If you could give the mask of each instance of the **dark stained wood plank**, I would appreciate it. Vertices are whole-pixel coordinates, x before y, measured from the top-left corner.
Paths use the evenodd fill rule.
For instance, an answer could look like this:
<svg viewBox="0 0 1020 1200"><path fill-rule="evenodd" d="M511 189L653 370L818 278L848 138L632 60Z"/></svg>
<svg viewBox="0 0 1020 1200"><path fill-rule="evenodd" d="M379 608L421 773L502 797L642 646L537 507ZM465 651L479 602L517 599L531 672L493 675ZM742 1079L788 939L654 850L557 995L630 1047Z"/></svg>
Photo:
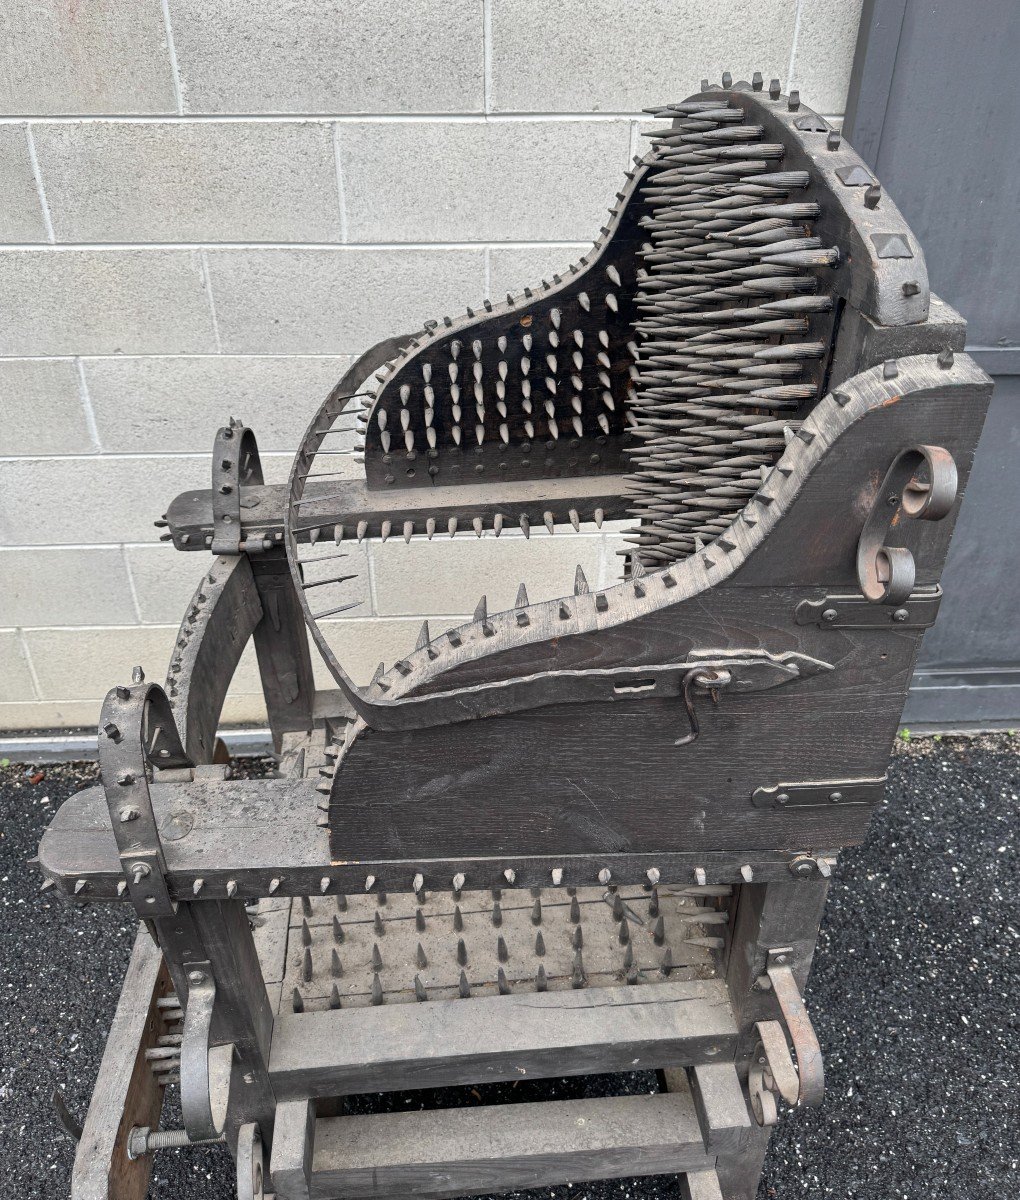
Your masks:
<svg viewBox="0 0 1020 1200"><path fill-rule="evenodd" d="M277 1105L270 1169L272 1185L281 1200L309 1200L316 1118L315 1106L310 1100L283 1101Z"/></svg>
<svg viewBox="0 0 1020 1200"><path fill-rule="evenodd" d="M313 1200L397 1197L441 1197L539 1187L563 1182L710 1169L711 1162L704 1150L689 1097L654 1095L477 1107L467 1113L462 1109L347 1117L317 1121L311 1195Z"/></svg>
<svg viewBox="0 0 1020 1200"><path fill-rule="evenodd" d="M281 1015L275 1025L270 1060L270 1075L278 1098L329 1096L366 1091L439 1086L508 1079L683 1065L731 1052L735 1031L725 988L717 979L569 991L520 993L504 996Z"/></svg>

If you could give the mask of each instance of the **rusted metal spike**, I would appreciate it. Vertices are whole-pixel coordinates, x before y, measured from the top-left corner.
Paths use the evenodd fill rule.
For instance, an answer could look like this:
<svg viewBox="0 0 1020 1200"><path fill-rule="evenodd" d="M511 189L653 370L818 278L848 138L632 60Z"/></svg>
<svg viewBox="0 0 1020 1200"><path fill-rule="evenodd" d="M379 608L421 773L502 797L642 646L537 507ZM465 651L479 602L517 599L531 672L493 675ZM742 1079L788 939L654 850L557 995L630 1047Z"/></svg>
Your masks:
<svg viewBox="0 0 1020 1200"><path fill-rule="evenodd" d="M546 954L546 950L544 938L540 929L536 934L534 951L537 956L542 957Z"/></svg>
<svg viewBox="0 0 1020 1200"><path fill-rule="evenodd" d="M498 990L500 995L507 995L511 993L511 989L504 969L500 967L497 973Z"/></svg>
<svg viewBox="0 0 1020 1200"><path fill-rule="evenodd" d="M312 943L312 937L309 925L308 924L307 919L302 919L301 936L302 945L306 947L310 946Z"/></svg>
<svg viewBox="0 0 1020 1200"><path fill-rule="evenodd" d="M653 928L653 940L656 946L660 946L664 944L665 938L665 931L664 918L661 914L657 919Z"/></svg>
<svg viewBox="0 0 1020 1200"><path fill-rule="evenodd" d="M500 935L497 941L497 955L499 963L505 963L509 961L509 952L507 944L504 937Z"/></svg>
<svg viewBox="0 0 1020 1200"><path fill-rule="evenodd" d="M381 937L385 935L385 925L382 919L381 914L377 911L374 915L374 930L377 936Z"/></svg>
<svg viewBox="0 0 1020 1200"><path fill-rule="evenodd" d="M416 974L414 978L414 989L415 997L417 1002L424 1002L428 999L426 990L420 976Z"/></svg>
<svg viewBox="0 0 1020 1200"><path fill-rule="evenodd" d="M586 978L581 950L578 948L574 956L572 968L571 983L572 988L577 989L583 988L586 984Z"/></svg>
<svg viewBox="0 0 1020 1200"><path fill-rule="evenodd" d="M629 970L633 965L634 958L633 945L632 943L628 943L624 954L623 965L624 972L625 971Z"/></svg>
<svg viewBox="0 0 1020 1200"><path fill-rule="evenodd" d="M531 919L532 925L539 926L542 922L542 907L540 898L536 898L532 910Z"/></svg>
<svg viewBox="0 0 1020 1200"><path fill-rule="evenodd" d="M292 1005L292 1011L297 1014L304 1012L304 1000L299 990L296 986L293 990L291 999Z"/></svg>
<svg viewBox="0 0 1020 1200"><path fill-rule="evenodd" d="M618 922L624 920L625 916L624 904L622 898L619 893L615 893L612 902L612 911L613 919Z"/></svg>
<svg viewBox="0 0 1020 1200"><path fill-rule="evenodd" d="M332 977L339 978L343 976L343 967L337 949L331 950L331 961L330 972Z"/></svg>
<svg viewBox="0 0 1020 1200"><path fill-rule="evenodd" d="M663 976L668 978L674 968L672 949L671 947L667 947L662 958L660 966L660 971Z"/></svg>
<svg viewBox="0 0 1020 1200"><path fill-rule="evenodd" d="M576 895L571 898L571 902L569 912L569 918L572 923L577 924L580 922L581 916L580 907Z"/></svg>
<svg viewBox="0 0 1020 1200"><path fill-rule="evenodd" d="M630 931L629 924L625 916L624 916L620 923L618 938L621 945L627 945L630 940Z"/></svg>
<svg viewBox="0 0 1020 1200"><path fill-rule="evenodd" d="M378 1007L384 1003L384 994L381 980L378 974L374 974L372 979L371 990L371 1004Z"/></svg>
<svg viewBox="0 0 1020 1200"><path fill-rule="evenodd" d="M649 899L648 914L652 917L657 917L660 912L660 906L658 888L653 888Z"/></svg>
<svg viewBox="0 0 1020 1200"><path fill-rule="evenodd" d="M346 935L338 918L335 914L332 920L332 932L334 941L338 944L342 944L345 940Z"/></svg>
<svg viewBox="0 0 1020 1200"><path fill-rule="evenodd" d="M571 943L574 949L580 949L583 945L584 940L582 927L579 924L575 926L571 941Z"/></svg>
<svg viewBox="0 0 1020 1200"><path fill-rule="evenodd" d="M371 961L372 969L377 972L381 970L383 966L382 956L377 943L373 943L373 947Z"/></svg>
<svg viewBox="0 0 1020 1200"><path fill-rule="evenodd" d="M301 904L302 912L305 917L311 917L313 912L310 896L301 896Z"/></svg>
<svg viewBox="0 0 1020 1200"><path fill-rule="evenodd" d="M500 927L503 922L501 907L498 901L494 901L491 917L492 923L495 927Z"/></svg>
<svg viewBox="0 0 1020 1200"><path fill-rule="evenodd" d="M548 991L548 981L545 969L544 964L540 964L536 976L536 991L543 992Z"/></svg>
<svg viewBox="0 0 1020 1200"><path fill-rule="evenodd" d="M426 920L421 908L420 907L416 909L415 919L416 929L420 932L424 932L426 928Z"/></svg>
<svg viewBox="0 0 1020 1200"><path fill-rule="evenodd" d="M329 1000L329 1008L336 1011L342 1007L341 996L337 985L333 982L331 989Z"/></svg>
<svg viewBox="0 0 1020 1200"><path fill-rule="evenodd" d="M464 925L462 913L458 904L454 910L453 923L455 931L459 932L463 931Z"/></svg>
<svg viewBox="0 0 1020 1200"><path fill-rule="evenodd" d="M471 988L465 971L461 969L458 988L460 998L465 999L471 997Z"/></svg>

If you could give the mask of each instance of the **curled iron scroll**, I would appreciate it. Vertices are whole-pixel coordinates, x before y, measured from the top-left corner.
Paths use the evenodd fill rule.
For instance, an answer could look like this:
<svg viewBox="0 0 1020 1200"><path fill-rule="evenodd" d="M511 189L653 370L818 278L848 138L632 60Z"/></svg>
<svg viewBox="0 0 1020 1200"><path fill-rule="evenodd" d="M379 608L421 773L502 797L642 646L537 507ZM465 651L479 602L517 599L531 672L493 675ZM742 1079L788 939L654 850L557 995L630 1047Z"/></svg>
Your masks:
<svg viewBox="0 0 1020 1200"><path fill-rule="evenodd" d="M915 563L912 553L904 547L892 547L884 544L889 530L897 525L902 517L925 520L941 520L949 513L956 499L958 483L956 464L950 452L939 446L919 445L899 454L886 474L858 543L857 560L858 581L864 595L870 602L893 605L901 604L913 591L915 576Z"/></svg>

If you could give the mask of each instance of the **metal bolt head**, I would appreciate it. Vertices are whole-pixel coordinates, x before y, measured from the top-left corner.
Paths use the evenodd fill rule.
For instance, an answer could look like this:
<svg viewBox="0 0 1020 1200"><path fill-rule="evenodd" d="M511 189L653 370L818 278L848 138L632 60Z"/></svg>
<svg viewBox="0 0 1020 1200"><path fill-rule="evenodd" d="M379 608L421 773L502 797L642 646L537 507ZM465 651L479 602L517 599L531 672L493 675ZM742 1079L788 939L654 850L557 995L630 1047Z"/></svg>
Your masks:
<svg viewBox="0 0 1020 1200"><path fill-rule="evenodd" d="M790 795L784 792L778 794L776 797L776 803L781 806L784 806L788 804L790 800Z"/></svg>
<svg viewBox="0 0 1020 1200"><path fill-rule="evenodd" d="M797 877L802 878L806 878L812 876L815 870L815 864L812 858L806 855L800 855L793 859L789 865L790 872Z"/></svg>
<svg viewBox="0 0 1020 1200"><path fill-rule="evenodd" d="M840 803L843 799L843 793L837 790L830 793L829 798L830 802L835 803Z"/></svg>
<svg viewBox="0 0 1020 1200"><path fill-rule="evenodd" d="M838 613L836 609L830 608L826 608L821 615L823 621L831 623L837 619Z"/></svg>
<svg viewBox="0 0 1020 1200"><path fill-rule="evenodd" d="M905 622L909 617L909 611L904 608L898 608L892 614L892 621L900 623Z"/></svg>
<svg viewBox="0 0 1020 1200"><path fill-rule="evenodd" d="M788 960L788 956L785 954L776 954L773 960L776 964L781 965L785 965Z"/></svg>
<svg viewBox="0 0 1020 1200"><path fill-rule="evenodd" d="M188 979L189 983L195 986L201 985L206 982L206 977L205 973L199 970L193 970L188 973Z"/></svg>
<svg viewBox="0 0 1020 1200"><path fill-rule="evenodd" d="M137 886L141 880L150 874L150 868L146 863L140 862L133 863L130 869L133 881Z"/></svg>

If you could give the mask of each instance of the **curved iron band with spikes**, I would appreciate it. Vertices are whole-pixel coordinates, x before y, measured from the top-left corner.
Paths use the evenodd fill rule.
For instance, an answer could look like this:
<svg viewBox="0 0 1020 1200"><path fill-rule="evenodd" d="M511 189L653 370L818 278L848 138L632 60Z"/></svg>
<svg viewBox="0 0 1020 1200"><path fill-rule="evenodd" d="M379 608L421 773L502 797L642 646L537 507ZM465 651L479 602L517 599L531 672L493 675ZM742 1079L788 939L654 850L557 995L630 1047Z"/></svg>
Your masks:
<svg viewBox="0 0 1020 1200"><path fill-rule="evenodd" d="M333 394L310 428L291 474L287 548L309 626L324 657L361 719L371 727L429 723L406 706L408 690L442 693L448 669L467 654L502 657L511 676L514 647L550 634L533 607L516 606L499 637L489 614L437 644L425 628L418 642L429 679L408 681L408 659L360 689L347 677L318 624L354 606L349 600L310 602L347 580L347 572L315 578L314 561L301 562L298 551L331 523L306 533L300 513L307 483L334 477L329 439L352 392L365 428L368 486L407 496L422 488L449 496L467 484L490 489L493 531L502 528L503 497L527 477L531 490L555 495L543 517L550 532L568 513L575 527L592 516L582 499L560 503L571 472L616 470L620 496L607 504L615 518L628 506L639 519L628 564L638 604L657 608L677 601L668 570L662 587L640 583L643 572L687 558L713 542L729 553L724 534L790 446L823 389L841 380L839 333L845 305L866 318L891 326L923 322L928 310L927 280L920 252L899 213L881 197L867 168L825 123L773 83L766 98L755 81L650 111L673 122L629 179L592 253L565 277L516 299L394 342L394 355L380 366L380 355ZM560 600L558 638L610 621L616 587L589 596L586 586L576 601ZM483 529L482 518L466 515L443 522L382 521L381 536ZM574 418L561 423L561 367L578 379L567 390ZM586 398L600 393L610 428L589 420ZM356 514L339 514L334 529L338 544L352 527L363 536ZM367 379L377 370L378 395ZM474 446L464 434L474 421Z"/></svg>

